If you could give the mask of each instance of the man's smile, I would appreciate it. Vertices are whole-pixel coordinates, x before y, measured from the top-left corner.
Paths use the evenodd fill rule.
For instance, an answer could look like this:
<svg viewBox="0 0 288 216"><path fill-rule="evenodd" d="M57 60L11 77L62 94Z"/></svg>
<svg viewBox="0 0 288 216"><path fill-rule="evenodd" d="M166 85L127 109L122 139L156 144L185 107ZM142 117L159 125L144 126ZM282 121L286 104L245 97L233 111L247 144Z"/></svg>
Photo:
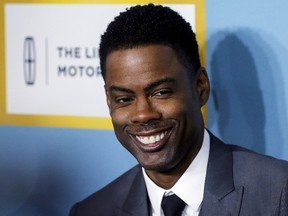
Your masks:
<svg viewBox="0 0 288 216"><path fill-rule="evenodd" d="M130 134L130 138L131 137L133 141L140 150L144 152L154 152L159 151L165 146L168 141L171 134L173 130L170 128L171 129L167 129L157 132L147 132L140 135L139 133L135 134Z"/></svg>
<svg viewBox="0 0 288 216"><path fill-rule="evenodd" d="M162 132L158 134L149 136L136 136L137 139L143 144L152 144L161 140L162 140L167 132L167 131L163 132Z"/></svg>

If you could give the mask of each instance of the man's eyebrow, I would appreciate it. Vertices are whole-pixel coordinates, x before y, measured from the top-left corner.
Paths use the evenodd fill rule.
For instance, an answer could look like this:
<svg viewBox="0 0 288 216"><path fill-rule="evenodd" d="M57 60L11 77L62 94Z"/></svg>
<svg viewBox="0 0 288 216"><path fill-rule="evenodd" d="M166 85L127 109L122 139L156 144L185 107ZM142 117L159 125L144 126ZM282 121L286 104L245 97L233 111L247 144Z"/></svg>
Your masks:
<svg viewBox="0 0 288 216"><path fill-rule="evenodd" d="M113 85L109 87L109 91L111 92L114 91L118 91L122 92L131 93L132 95L133 91L124 87L122 87Z"/></svg>
<svg viewBox="0 0 288 216"><path fill-rule="evenodd" d="M175 83L176 81L175 79L167 77L168 78L161 79L156 81L149 84L148 85L148 86L144 88L145 93L146 92L162 84L167 83Z"/></svg>

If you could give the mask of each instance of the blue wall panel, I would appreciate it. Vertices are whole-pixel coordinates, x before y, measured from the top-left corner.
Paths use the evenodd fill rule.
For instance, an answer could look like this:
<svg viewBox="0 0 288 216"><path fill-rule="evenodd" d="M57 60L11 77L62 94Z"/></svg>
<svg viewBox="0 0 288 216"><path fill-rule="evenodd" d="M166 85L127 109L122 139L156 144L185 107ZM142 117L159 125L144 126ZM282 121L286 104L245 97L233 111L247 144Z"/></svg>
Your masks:
<svg viewBox="0 0 288 216"><path fill-rule="evenodd" d="M116 140L112 131L81 130L73 129L37 128L28 127L0 127L0 141L1 145L0 158L0 215L27 216L35 215L48 216L67 215L68 211L72 204L97 190L121 174L136 163L134 159Z"/></svg>
<svg viewBox="0 0 288 216"><path fill-rule="evenodd" d="M288 125L288 88L286 84L288 80L288 29L285 22L288 17L287 13L288 5L287 1L244 1L235 1L231 2L225 1L217 2L207 1L206 8L207 30L207 68L211 78L212 92L208 107L208 127L225 141L239 144L259 152L288 160L288 145L286 137Z"/></svg>

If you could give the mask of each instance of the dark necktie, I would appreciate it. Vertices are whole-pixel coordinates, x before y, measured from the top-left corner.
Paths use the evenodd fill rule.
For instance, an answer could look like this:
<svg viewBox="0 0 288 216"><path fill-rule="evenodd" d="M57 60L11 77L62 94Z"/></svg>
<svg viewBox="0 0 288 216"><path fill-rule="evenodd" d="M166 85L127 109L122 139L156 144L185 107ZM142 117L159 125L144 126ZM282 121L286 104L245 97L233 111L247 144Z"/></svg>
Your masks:
<svg viewBox="0 0 288 216"><path fill-rule="evenodd" d="M163 210L165 216L181 216L182 212L183 211L186 204L183 200L182 200L176 195L174 194L170 196L164 196L161 203L161 206Z"/></svg>

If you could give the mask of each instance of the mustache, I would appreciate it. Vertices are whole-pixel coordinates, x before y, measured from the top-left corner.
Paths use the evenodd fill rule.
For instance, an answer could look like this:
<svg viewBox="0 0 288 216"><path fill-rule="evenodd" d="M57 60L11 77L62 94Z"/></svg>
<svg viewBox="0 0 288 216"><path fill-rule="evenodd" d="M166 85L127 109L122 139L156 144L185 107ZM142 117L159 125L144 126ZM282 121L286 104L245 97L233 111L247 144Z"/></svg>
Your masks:
<svg viewBox="0 0 288 216"><path fill-rule="evenodd" d="M160 129L167 129L173 127L174 124L172 120L151 120L146 123L137 123L131 124L126 126L126 131L130 133L139 133L139 132L155 130Z"/></svg>

